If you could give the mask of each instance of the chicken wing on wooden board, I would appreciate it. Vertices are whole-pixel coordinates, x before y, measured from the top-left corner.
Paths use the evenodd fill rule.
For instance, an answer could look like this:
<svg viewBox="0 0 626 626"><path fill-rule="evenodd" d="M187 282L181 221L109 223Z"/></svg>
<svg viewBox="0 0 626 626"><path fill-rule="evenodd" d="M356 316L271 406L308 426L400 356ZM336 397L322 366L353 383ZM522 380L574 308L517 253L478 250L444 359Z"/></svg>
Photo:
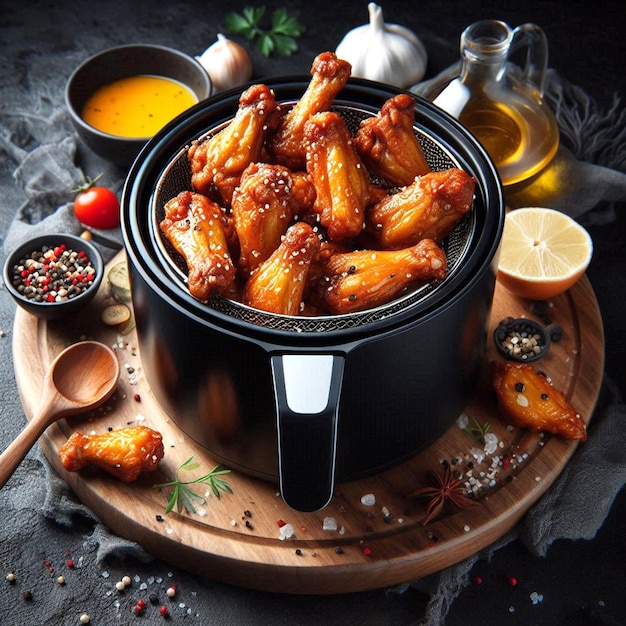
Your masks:
<svg viewBox="0 0 626 626"><path fill-rule="evenodd" d="M164 449L161 433L144 426L132 426L94 435L86 435L75 431L58 451L62 465L67 471L74 472L89 466L93 466L105 471L126 483L136 480L141 474L155 471L164 455Z"/></svg>
<svg viewBox="0 0 626 626"><path fill-rule="evenodd" d="M446 255L433 240L424 239L414 246L400 250L377 251L365 250L335 255L331 257L326 266L325 272L328 282L325 292L326 305L332 314L349 313L375 307L389 302L407 288L445 278L447 263Z"/></svg>
<svg viewBox="0 0 626 626"><path fill-rule="evenodd" d="M240 248L239 261L239 268L244 276L248 276L259 264L267 259L278 246L299 206L293 194L293 180L290 170L284 166L261 163L253 163L242 173L240 185L233 194L232 211Z"/></svg>
<svg viewBox="0 0 626 626"><path fill-rule="evenodd" d="M165 237L186 262L188 271L188 287L191 294L200 301L206 301L211 293L217 293L228 297L232 296L235 288L236 268L231 259L226 236L227 218L222 208L204 195L188 191L184 191L166 203L164 219L160 223L160 227Z"/></svg>
<svg viewBox="0 0 626 626"><path fill-rule="evenodd" d="M238 184L241 173L250 163L260 160L265 139L269 132L273 130L278 122L280 108L271 89L262 83L250 87L241 94L237 112L231 122L217 134L204 141L192 143L187 154L191 167L191 181L194 189L210 197L215 190L224 204L229 207L234 189Z"/></svg>
<svg viewBox="0 0 626 626"><path fill-rule="evenodd" d="M311 79L305 91L293 107L284 114L276 132L269 137L267 144L268 151L274 160L288 166L294 170L304 169L305 155L303 144L304 130L305 123L311 115L328 110L337 95L346 84L350 76L352 66L347 62L338 58L333 52L326 51L321 53L314 59L311 69Z"/></svg>
<svg viewBox="0 0 626 626"><path fill-rule="evenodd" d="M362 121L355 137L354 144L363 161L374 174L396 186L406 186L411 184L415 178L430 171L430 167L425 158L424 153L414 131L415 119L415 99L407 94L402 93L386 101L381 108L377 116L368 118Z"/></svg>
<svg viewBox="0 0 626 626"><path fill-rule="evenodd" d="M353 146L349 130L344 120L339 114L332 112L323 112L311 116L305 126L306 154L306 166L315 186L317 193L313 209L320 217L320 222L326 229L331 240L337 241L358 236L364 228L364 211L371 198L369 174Z"/></svg>
<svg viewBox="0 0 626 626"><path fill-rule="evenodd" d="M311 262L320 251L320 239L311 226L303 222L297 222L288 229L281 243L271 256L254 271L246 284L244 302L253 307L272 313L286 315L296 315L300 313L304 291Z"/></svg>
<svg viewBox="0 0 626 626"><path fill-rule="evenodd" d="M389 249L398 249L413 245L423 238L428 238L440 242L453 231L455 227L472 208L475 185L475 179L462 169L452 168L441 171L431 172L419 177L411 184L395 194L387 196L369 210L366 216L366 229L375 237L382 248Z"/></svg>
<svg viewBox="0 0 626 626"><path fill-rule="evenodd" d="M585 441L587 437L586 425L580 414L570 405L563 393L555 388L545 374L534 368L531 364L497 361L493 363L492 385L496 393L499 408L504 418L514 426L528 429L535 432L544 431L570 439Z"/></svg>

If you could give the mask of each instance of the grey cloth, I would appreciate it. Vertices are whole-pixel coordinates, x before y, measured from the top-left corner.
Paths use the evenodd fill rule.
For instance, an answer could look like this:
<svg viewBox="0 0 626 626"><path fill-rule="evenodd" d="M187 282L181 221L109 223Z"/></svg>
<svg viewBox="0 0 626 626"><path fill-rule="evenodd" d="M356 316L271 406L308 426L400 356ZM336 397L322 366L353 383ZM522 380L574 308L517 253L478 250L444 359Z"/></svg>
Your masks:
<svg viewBox="0 0 626 626"><path fill-rule="evenodd" d="M519 536L534 554L544 555L554 541L559 538L582 539L593 537L602 524L618 491L626 482L626 408L618 391L610 381L605 381L602 404L593 419L587 442L581 446L552 488L528 513L518 527L487 549L448 569L389 591L400 593L413 586L430 594L431 598L423 624L442 624L452 603L467 583L470 570L478 560L490 558L494 551ZM13 175L24 192L25 198L13 220L4 243L5 251L23 239L39 232L64 231L79 233L84 229L73 216L71 189L81 180L82 172L78 164L78 145L64 110L50 109L40 116L20 116L15 112L4 112L5 128L10 129L0 137L4 151L18 164ZM563 153L572 185L568 194L557 198L538 197L533 203L558 208L581 220L606 222L614 219L614 202L626 200L626 175L624 171L624 114L617 105L606 113L597 110L592 99L551 71L548 92L557 113L563 136ZM98 565L113 557L146 560L150 558L140 546L111 534L89 509L77 501L67 486L49 467L38 447L30 453L19 473L19 482L10 484L0 493L0 505L36 509L44 502L43 512L53 523L70 527L79 516L94 523L94 530L86 541L96 551L95 560ZM124 181L120 171L90 155L84 155L92 176L104 172L103 183L119 191ZM105 255L114 255L116 242L121 246L119 228L95 234L113 243L103 248ZM3 398L1 414L18 414L17 398ZM5 538L23 540L18 528L1 530ZM0 418L0 431L10 431L13 426ZM18 490L29 498L18 500L12 498ZM30 142L37 144L31 149L24 148ZM620 147L608 149L614 143Z"/></svg>

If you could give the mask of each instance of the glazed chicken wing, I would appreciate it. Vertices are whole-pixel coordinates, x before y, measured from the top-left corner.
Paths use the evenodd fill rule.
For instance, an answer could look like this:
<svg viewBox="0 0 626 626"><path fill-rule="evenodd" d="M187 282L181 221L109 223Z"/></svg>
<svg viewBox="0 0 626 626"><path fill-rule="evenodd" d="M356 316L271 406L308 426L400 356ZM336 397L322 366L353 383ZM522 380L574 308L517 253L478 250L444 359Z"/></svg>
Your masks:
<svg viewBox="0 0 626 626"><path fill-rule="evenodd" d="M423 238L429 238L439 242L453 231L462 218L471 210L475 186L475 180L462 169L452 168L443 171L431 172L417 178L414 182L397 193L386 197L375 205L368 213L366 218L367 230L375 237L382 248L389 249L397 249L413 245Z"/></svg>
<svg viewBox="0 0 626 626"><path fill-rule="evenodd" d="M329 238L334 241L355 237L361 233L364 225L364 211L371 198L369 175L359 156L354 149L349 131L345 122L339 114L332 112L323 112L311 116L305 126L306 154L306 165L317 192L313 210L320 216L320 222L327 230Z"/></svg>
<svg viewBox="0 0 626 626"><path fill-rule="evenodd" d="M354 140L355 147L364 162L373 173L396 186L406 186L411 184L415 178L430 171L430 167L426 160L422 149L414 132L415 116L415 99L407 94L402 93L386 101L376 117L371 117L362 121Z"/></svg>
<svg viewBox="0 0 626 626"><path fill-rule="evenodd" d="M303 222L297 222L288 229L281 243L272 255L253 272L246 285L244 302L250 306L276 314L295 315L300 314L303 295L311 262L319 252L320 244L319 238L310 225Z"/></svg>
<svg viewBox="0 0 626 626"><path fill-rule="evenodd" d="M585 441L587 437L586 425L580 414L570 405L562 392L556 389L545 375L529 364L498 361L493 364L492 384L496 394L499 408L503 415L512 425L536 432L544 431L570 439Z"/></svg>
<svg viewBox="0 0 626 626"><path fill-rule="evenodd" d="M317 193L312 178L307 172L301 171L292 172L293 184L293 193L298 205L298 215L309 215L313 213L313 208Z"/></svg>
<svg viewBox="0 0 626 626"><path fill-rule="evenodd" d="M164 455L164 449L161 433L144 426L133 426L119 429L96 435L85 435L79 432L73 433L59 451L61 463L66 470L72 472L78 471L88 466L94 466L105 471L126 483L136 480L141 474L155 471Z"/></svg>
<svg viewBox="0 0 626 626"><path fill-rule="evenodd" d="M215 191L219 194L220 200L229 207L234 188L238 185L240 175L250 163L260 160L264 141L268 133L275 128L279 118L279 106L271 89L262 83L250 87L241 95L237 112L232 121L216 135L202 142L194 142L188 150L188 157L191 167L191 182L195 190L209 196Z"/></svg>
<svg viewBox="0 0 626 626"><path fill-rule="evenodd" d="M325 293L326 305L332 314L344 314L371 308L388 302L400 294L404 289L444 278L446 273L447 261L444 253L435 242L429 239L424 239L414 246L405 249L380 251L365 250L335 255L328 261L325 272L329 281Z"/></svg>
<svg viewBox="0 0 626 626"><path fill-rule="evenodd" d="M277 131L268 139L267 148L274 160L288 166L293 170L299 170L304 168L305 158L303 137L305 123L311 115L327 110L336 96L346 84L350 76L352 66L347 62L338 58L333 52L326 51L319 54L314 60L311 70L311 80L302 96L293 107L282 117Z"/></svg>
<svg viewBox="0 0 626 626"><path fill-rule="evenodd" d="M231 296L235 285L236 269L232 261L228 247L225 231L227 219L221 207L204 195L184 190L176 197L167 202L165 206L165 217L160 223L161 230L166 238L187 263L188 273L188 285L191 295L201 301L206 301L212 292L227 296Z"/></svg>
<svg viewBox="0 0 626 626"><path fill-rule="evenodd" d="M279 245L298 206L297 202L292 194L293 182L290 171L283 166L261 163L252 163L242 174L240 186L236 189L233 197L232 210L240 248L239 267L245 277L249 275L259 264L267 259Z"/></svg>

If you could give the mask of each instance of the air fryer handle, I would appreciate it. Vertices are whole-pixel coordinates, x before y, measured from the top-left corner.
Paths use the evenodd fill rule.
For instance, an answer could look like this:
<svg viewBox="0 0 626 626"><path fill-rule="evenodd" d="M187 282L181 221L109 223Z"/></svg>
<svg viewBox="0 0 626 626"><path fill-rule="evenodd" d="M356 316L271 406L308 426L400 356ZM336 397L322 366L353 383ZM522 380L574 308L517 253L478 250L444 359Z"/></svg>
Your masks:
<svg viewBox="0 0 626 626"><path fill-rule="evenodd" d="M338 355L318 354L285 354L271 357L277 413L278 449L280 490L283 499L291 507L299 511L308 512L319 510L328 504L333 495L335 474L338 408L344 364L344 357Z"/></svg>

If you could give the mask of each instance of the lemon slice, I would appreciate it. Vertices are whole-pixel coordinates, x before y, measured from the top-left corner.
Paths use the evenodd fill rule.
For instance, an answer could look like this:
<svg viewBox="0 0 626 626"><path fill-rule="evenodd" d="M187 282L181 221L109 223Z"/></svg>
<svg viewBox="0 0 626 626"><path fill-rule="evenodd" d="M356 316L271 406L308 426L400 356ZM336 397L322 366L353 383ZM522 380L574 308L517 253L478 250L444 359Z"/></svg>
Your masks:
<svg viewBox="0 0 626 626"><path fill-rule="evenodd" d="M498 272L498 280L507 288L520 297L536 300L545 300L555 297L570 288L585 272L590 262L593 251L593 244L589 233L574 220L562 212L547 208L531 207L512 210L506 215L500 250Z"/></svg>

